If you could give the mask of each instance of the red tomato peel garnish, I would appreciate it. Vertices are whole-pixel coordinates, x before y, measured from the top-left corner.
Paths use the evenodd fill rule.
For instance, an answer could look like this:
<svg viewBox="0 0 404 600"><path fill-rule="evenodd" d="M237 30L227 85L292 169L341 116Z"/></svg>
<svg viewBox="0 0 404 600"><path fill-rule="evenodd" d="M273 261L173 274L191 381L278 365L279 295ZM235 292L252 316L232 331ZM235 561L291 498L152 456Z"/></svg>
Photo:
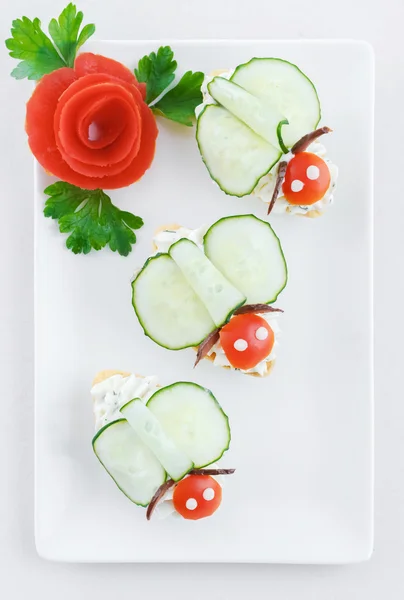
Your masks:
<svg viewBox="0 0 404 600"><path fill-rule="evenodd" d="M83 53L76 58L74 69L62 68L42 77L27 104L26 129L31 151L46 171L64 181L85 189L113 189L127 186L139 179L151 165L154 157L156 139L158 132L154 115L144 101L145 88L125 66L109 58L89 53Z"/></svg>

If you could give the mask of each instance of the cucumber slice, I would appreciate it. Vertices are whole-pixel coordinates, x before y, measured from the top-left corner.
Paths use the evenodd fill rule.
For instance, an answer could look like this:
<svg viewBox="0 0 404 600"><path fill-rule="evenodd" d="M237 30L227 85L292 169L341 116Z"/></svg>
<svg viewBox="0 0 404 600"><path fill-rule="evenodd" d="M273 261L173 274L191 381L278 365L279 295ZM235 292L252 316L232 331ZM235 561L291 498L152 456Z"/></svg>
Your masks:
<svg viewBox="0 0 404 600"><path fill-rule="evenodd" d="M147 406L157 418L164 430L181 450L187 454L194 463L195 468L200 468L208 465L218 460L229 447L231 436L228 418L213 395L210 391L196 384L189 382L180 382L158 390L148 401Z"/></svg>
<svg viewBox="0 0 404 600"><path fill-rule="evenodd" d="M247 63L238 66L232 76L231 81L237 84L255 96L268 103L277 111L285 116L289 123L282 128L282 137L285 144L288 148L292 147L301 137L311 131L316 129L321 117L320 103L315 87L308 77L295 65L285 60L274 58L253 58Z"/></svg>
<svg viewBox="0 0 404 600"><path fill-rule="evenodd" d="M235 83L222 77L215 77L208 85L209 94L220 104L249 127L258 135L281 151L277 134L278 123L285 120L285 116L276 108L270 104L247 91Z"/></svg>
<svg viewBox="0 0 404 600"><path fill-rule="evenodd" d="M159 254L147 260L143 268L132 283L132 301L134 309L145 334L162 347L173 350L177 350L199 345L212 330L216 327L207 310L190 286L174 261L168 254Z"/></svg>
<svg viewBox="0 0 404 600"><path fill-rule="evenodd" d="M241 197L251 193L261 178L279 161L281 154L278 150L223 107L216 105L207 105L200 114L198 118L196 137L201 156L212 178L226 194Z"/></svg>
<svg viewBox="0 0 404 600"><path fill-rule="evenodd" d="M141 440L126 420L120 419L104 426L95 436L92 443L96 456L119 488L131 501L140 506L147 506L158 488L163 484L166 478L166 472L160 463L151 451Z"/></svg>
<svg viewBox="0 0 404 600"><path fill-rule="evenodd" d="M246 295L246 304L265 303L273 303L287 284L287 267L280 241L269 224L252 215L239 215L222 218L210 227L204 238L204 246L205 254L218 269L239 289Z"/></svg>
<svg viewBox="0 0 404 600"><path fill-rule="evenodd" d="M226 322L235 309L243 305L246 299L244 295L230 283L197 246L197 245L188 239L184 238L173 244L168 251L170 255L180 269L189 284L205 306L217 327L219 327Z"/></svg>
<svg viewBox="0 0 404 600"><path fill-rule="evenodd" d="M173 441L166 435L159 422L155 416L140 399L133 399L121 408L121 412L131 426L142 441L152 452L173 480L177 481L181 479L194 467L193 463L184 452L177 448Z"/></svg>

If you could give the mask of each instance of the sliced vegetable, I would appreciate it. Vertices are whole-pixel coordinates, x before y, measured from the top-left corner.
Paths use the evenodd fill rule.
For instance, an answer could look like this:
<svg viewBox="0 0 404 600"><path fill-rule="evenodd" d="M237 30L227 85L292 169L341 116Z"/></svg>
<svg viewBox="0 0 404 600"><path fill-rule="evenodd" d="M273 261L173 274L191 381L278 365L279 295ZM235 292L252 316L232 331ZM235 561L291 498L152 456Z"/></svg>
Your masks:
<svg viewBox="0 0 404 600"><path fill-rule="evenodd" d="M288 163L282 188L283 194L289 203L295 205L311 205L323 198L330 185L331 179L330 171L325 161L319 156L313 153L305 152L299 152Z"/></svg>
<svg viewBox="0 0 404 600"><path fill-rule="evenodd" d="M182 479L193 467L193 463L184 452L180 450L169 436L167 436L159 421L140 399L134 399L123 406L120 411L142 441L152 452L160 462L171 478L175 481Z"/></svg>
<svg viewBox="0 0 404 600"><path fill-rule="evenodd" d="M221 219L211 226L204 238L204 245L205 253L210 260L225 276L235 286L245 294L247 304L264 303L273 303L287 284L287 267L280 242L272 228L268 223L259 219L253 215L238 215Z"/></svg>
<svg viewBox="0 0 404 600"><path fill-rule="evenodd" d="M196 384L188 382L180 382L158 390L148 401L147 406L157 418L165 432L174 442L193 462L196 468L204 467L218 460L229 447L231 436L228 418L212 393L208 390Z"/></svg>
<svg viewBox="0 0 404 600"><path fill-rule="evenodd" d="M220 327L226 322L235 309L243 305L246 299L244 295L228 281L197 246L195 243L188 239L183 238L171 246L169 250L170 255L180 269L186 280L205 306L216 326Z"/></svg>
<svg viewBox="0 0 404 600"><path fill-rule="evenodd" d="M321 118L321 112L319 100L315 87L305 74L295 65L287 61L276 58L253 58L247 63L238 66L230 80L267 103L275 110L285 116L289 124L282 127L282 138L288 149L309 131L315 129Z"/></svg>
<svg viewBox="0 0 404 600"><path fill-rule="evenodd" d="M280 151L281 150L277 133L277 129L280 122L285 122L284 115L266 101L252 94L233 82L221 77L215 77L208 85L208 89L210 94L217 102L254 131L254 132Z"/></svg>
<svg viewBox="0 0 404 600"><path fill-rule="evenodd" d="M258 315L252 313L250 314L244 314L233 317L220 331L220 341L226 356L233 367L238 369L247 370L253 368L263 360L264 360L271 354L275 339L274 332L265 319Z"/></svg>
<svg viewBox="0 0 404 600"><path fill-rule="evenodd" d="M289 123L287 119L286 119L279 122L277 128L277 135L279 146L284 154L288 154L289 150L285 145L283 141L282 134L282 129L284 125L288 125Z"/></svg>
<svg viewBox="0 0 404 600"><path fill-rule="evenodd" d="M79 78L73 69L63 68L44 76L38 83L27 104L26 123L26 130L31 151L45 170L61 179L84 189L114 189L127 186L139 179L151 165L154 157L156 139L158 132L154 115L144 101L138 87L111 75L102 73L87 74ZM95 161L101 154L106 161L103 165L109 164L109 156L116 146L126 152L131 142L137 153L134 157L129 151L126 158L134 160L127 165L123 159L120 163L121 171L103 175ZM102 134L100 139L92 141L87 138L91 123L95 123ZM135 131L141 128L140 144L137 149ZM106 148L97 148L101 144L106 144ZM119 97L119 103L115 96L115 92ZM92 152L87 153L92 146ZM80 60L79 65L84 66Z"/></svg>
<svg viewBox="0 0 404 600"><path fill-rule="evenodd" d="M222 498L222 489L219 483L212 477L208 475L192 475L178 483L174 490L173 499L174 506L177 512L184 518L190 520L198 520L212 515L219 508Z"/></svg>
<svg viewBox="0 0 404 600"><path fill-rule="evenodd" d="M253 191L261 177L268 173L281 156L280 151L266 141L241 121L224 108L216 105L207 105L198 118L196 137L202 158L212 178L226 194L237 196L245 196Z"/></svg>
<svg viewBox="0 0 404 600"><path fill-rule="evenodd" d="M146 93L146 85L139 80L138 81L132 72L123 64L113 59L100 55L89 52L85 52L79 54L74 63L74 70L78 77L82 77L85 75L97 73L110 75L126 82L134 85L138 88L142 95L143 99L145 99Z"/></svg>
<svg viewBox="0 0 404 600"><path fill-rule="evenodd" d="M166 478L166 472L158 460L151 451L141 440L126 420L122 419L108 424L99 431L95 436L92 443L95 454L103 466L123 493L134 503L143 506L147 506L158 488L163 484Z"/></svg>
<svg viewBox="0 0 404 600"><path fill-rule="evenodd" d="M145 334L161 346L173 350L196 346L216 327L207 310L190 286L179 268L168 254L161 254L150 258L132 283L133 294L132 299L134 309Z"/></svg>

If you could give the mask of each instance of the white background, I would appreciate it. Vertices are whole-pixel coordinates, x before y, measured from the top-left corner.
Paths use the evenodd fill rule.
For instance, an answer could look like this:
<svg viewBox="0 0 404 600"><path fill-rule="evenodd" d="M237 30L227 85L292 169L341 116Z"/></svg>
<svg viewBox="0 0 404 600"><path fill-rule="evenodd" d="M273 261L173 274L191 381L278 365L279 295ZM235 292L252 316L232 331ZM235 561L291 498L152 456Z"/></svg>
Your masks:
<svg viewBox="0 0 404 600"><path fill-rule="evenodd" d="M402 139L404 132L404 61L403 38L404 6L402 0L339 0L332 5L325 0L276 2L253 0L244 3L234 0L205 0L201 2L170 0L149 2L84 0L80 4L88 19L97 23L97 37L114 39L159 38L354 38L370 40L376 53L375 255L376 445L375 551L370 563L348 567L307 567L244 565L185 566L179 565L68 565L47 563L36 557L33 535L33 210L32 159L27 148L23 129L24 103L30 93L30 83L13 81L7 74L13 66L4 49L1 54L1 126L2 157L1 165L0 304L0 366L3 384L3 405L0 444L2 475L0 482L0 569L2 596L18 600L33 594L44 598L109 598L113 595L176 598L206 598L207 593L210 600L247 597L301 600L400 599L404 593L404 457L402 369L403 305L404 296L401 258L404 250L404 237L402 233ZM51 0L38 0L36 10L32 0L2 1L0 39L5 39L12 19L23 14L41 17L44 23L63 6ZM353 161L360 150L353 139L349 150ZM344 300L349 311L349 297Z"/></svg>

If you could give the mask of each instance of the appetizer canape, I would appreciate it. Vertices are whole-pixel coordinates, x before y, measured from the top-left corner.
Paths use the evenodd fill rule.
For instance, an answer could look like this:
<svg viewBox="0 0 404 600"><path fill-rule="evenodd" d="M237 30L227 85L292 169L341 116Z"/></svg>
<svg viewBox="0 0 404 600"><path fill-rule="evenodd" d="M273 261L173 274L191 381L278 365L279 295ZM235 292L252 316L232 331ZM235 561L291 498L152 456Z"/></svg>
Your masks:
<svg viewBox="0 0 404 600"><path fill-rule="evenodd" d="M147 508L146 515L148 520L156 509L162 518L174 514L189 520L198 520L212 515L219 508L222 498L221 476L234 473L234 469L221 469L216 463L229 448L231 436L228 418L211 392L195 383L180 382L164 387L159 386L156 377L146 377L119 371L102 371L95 378L91 392L92 397L96 431L92 444L97 458L119 488L133 503Z"/></svg>
<svg viewBox="0 0 404 600"><path fill-rule="evenodd" d="M320 216L332 201L338 173L337 167L327 159L325 146L314 142L318 136L331 130L325 127L315 131L321 117L320 102L314 85L298 67L284 60L273 58L254 58L235 69L206 77L203 86L203 103L195 110L198 117L196 136L201 156L212 178L226 194L240 197L250 195L255 195L269 205L268 212L288 213L312 217Z"/></svg>
<svg viewBox="0 0 404 600"><path fill-rule="evenodd" d="M221 219L211 226L192 230L176 226L163 227L156 234L154 240L155 254L147 260L132 282L132 299L134 309L145 334L158 344L170 350L177 350L193 347L197 350L196 365L203 357L213 361L214 365L241 371L246 374L262 377L268 375L273 367L279 336L278 317L282 310L271 306L287 284L287 268L280 242L270 225L252 215L237 215Z"/></svg>

